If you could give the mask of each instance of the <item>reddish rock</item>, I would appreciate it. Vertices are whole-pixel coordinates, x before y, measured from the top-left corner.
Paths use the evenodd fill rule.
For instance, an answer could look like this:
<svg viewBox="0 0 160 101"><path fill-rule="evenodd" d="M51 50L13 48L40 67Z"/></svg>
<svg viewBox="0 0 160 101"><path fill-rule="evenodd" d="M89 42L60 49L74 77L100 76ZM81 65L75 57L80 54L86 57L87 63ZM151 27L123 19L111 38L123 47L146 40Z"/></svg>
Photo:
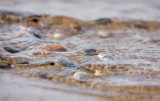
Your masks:
<svg viewBox="0 0 160 101"><path fill-rule="evenodd" d="M37 49L51 51L66 51L68 50L63 47L64 46L58 45L41 45L39 46L34 46L30 48L33 49Z"/></svg>

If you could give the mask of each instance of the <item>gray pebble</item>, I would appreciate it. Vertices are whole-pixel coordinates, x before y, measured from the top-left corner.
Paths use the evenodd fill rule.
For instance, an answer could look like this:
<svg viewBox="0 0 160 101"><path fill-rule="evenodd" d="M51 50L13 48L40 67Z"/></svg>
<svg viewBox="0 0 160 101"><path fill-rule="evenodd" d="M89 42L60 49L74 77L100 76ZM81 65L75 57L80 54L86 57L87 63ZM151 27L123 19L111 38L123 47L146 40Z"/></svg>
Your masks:
<svg viewBox="0 0 160 101"><path fill-rule="evenodd" d="M69 60L65 58L61 58L57 60L61 63L62 66L69 67L76 67L76 64L72 61Z"/></svg>
<svg viewBox="0 0 160 101"><path fill-rule="evenodd" d="M39 72L37 73L38 77L43 78L47 78L47 73L41 72Z"/></svg>
<svg viewBox="0 0 160 101"><path fill-rule="evenodd" d="M84 54L89 55L87 56L92 56L100 54L96 51L98 50L92 49L86 49L85 51L84 49Z"/></svg>

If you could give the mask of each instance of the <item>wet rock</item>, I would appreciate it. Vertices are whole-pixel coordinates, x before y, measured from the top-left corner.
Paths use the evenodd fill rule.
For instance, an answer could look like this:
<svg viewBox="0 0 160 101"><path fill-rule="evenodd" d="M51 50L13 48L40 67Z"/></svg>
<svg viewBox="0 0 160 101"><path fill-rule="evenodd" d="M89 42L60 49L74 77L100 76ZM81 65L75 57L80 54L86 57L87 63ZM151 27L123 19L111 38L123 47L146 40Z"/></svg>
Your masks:
<svg viewBox="0 0 160 101"><path fill-rule="evenodd" d="M81 53L86 55L91 56L98 55L99 54L96 49L86 49L83 51L81 51Z"/></svg>
<svg viewBox="0 0 160 101"><path fill-rule="evenodd" d="M14 13L12 12L4 11L6 12L1 11L3 12L0 12L0 23L15 23L19 22L21 18L21 14L19 14L15 12Z"/></svg>
<svg viewBox="0 0 160 101"><path fill-rule="evenodd" d="M24 16L23 20L25 24L25 25L30 26L38 27L42 27L41 24L40 24L43 19L47 17L47 15L30 15L25 17Z"/></svg>
<svg viewBox="0 0 160 101"><path fill-rule="evenodd" d="M23 50L24 49L14 46L6 46L5 45L4 50L11 53L17 53Z"/></svg>
<svg viewBox="0 0 160 101"><path fill-rule="evenodd" d="M57 60L62 64L60 65L62 65L66 67L70 67L75 68L76 66L76 64L72 61L69 60L65 58L61 58Z"/></svg>
<svg viewBox="0 0 160 101"><path fill-rule="evenodd" d="M82 28L80 27L85 23L83 21L69 17L61 16L53 16L55 17L50 16L48 17L41 22L44 24L49 26L53 25L51 26L55 25L53 26L61 26L68 27L74 29L78 31Z"/></svg>
<svg viewBox="0 0 160 101"><path fill-rule="evenodd" d="M112 23L112 19L106 18L100 18L102 19L98 19L94 21L90 21L94 24L103 25L107 25L108 23Z"/></svg>
<svg viewBox="0 0 160 101"><path fill-rule="evenodd" d="M47 77L47 73L43 72L38 72L37 75L38 77L46 79Z"/></svg>
<svg viewBox="0 0 160 101"><path fill-rule="evenodd" d="M74 78L74 79L82 81L86 81L92 78L86 73L84 72L76 72L76 74L75 72L73 76Z"/></svg>
<svg viewBox="0 0 160 101"><path fill-rule="evenodd" d="M98 37L103 38L109 38L114 36L111 32L104 30L98 30L96 34Z"/></svg>
<svg viewBox="0 0 160 101"><path fill-rule="evenodd" d="M40 45L38 46L33 46L29 48L32 49L37 49L41 50L54 51L64 52L68 50L63 47L64 46L58 45Z"/></svg>
<svg viewBox="0 0 160 101"><path fill-rule="evenodd" d="M149 29L149 27L147 23L143 21L137 21L133 22L133 25L131 25L138 29Z"/></svg>

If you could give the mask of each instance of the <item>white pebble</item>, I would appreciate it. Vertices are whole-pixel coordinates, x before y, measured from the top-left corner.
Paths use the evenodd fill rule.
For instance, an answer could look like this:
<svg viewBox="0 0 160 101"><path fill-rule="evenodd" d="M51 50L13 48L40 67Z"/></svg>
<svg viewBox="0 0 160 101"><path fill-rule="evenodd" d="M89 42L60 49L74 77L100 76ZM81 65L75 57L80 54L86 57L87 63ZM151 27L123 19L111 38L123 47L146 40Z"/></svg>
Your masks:
<svg viewBox="0 0 160 101"><path fill-rule="evenodd" d="M75 73L74 73L73 77L77 80L85 81L91 78L89 76L87 73L83 72L77 72Z"/></svg>
<svg viewBox="0 0 160 101"><path fill-rule="evenodd" d="M98 56L100 59L105 60L105 58L103 58L107 55L103 53L99 53Z"/></svg>
<svg viewBox="0 0 160 101"><path fill-rule="evenodd" d="M63 38L65 36L63 34L59 33L54 33L53 37L59 39L59 38Z"/></svg>

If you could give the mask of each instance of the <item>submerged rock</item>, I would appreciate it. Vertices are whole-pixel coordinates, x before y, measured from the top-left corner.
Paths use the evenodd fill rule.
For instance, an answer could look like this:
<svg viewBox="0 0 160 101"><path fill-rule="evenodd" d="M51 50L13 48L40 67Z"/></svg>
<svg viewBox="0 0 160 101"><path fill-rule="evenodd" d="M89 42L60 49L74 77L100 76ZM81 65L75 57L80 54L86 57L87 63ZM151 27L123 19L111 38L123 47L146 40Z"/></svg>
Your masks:
<svg viewBox="0 0 160 101"><path fill-rule="evenodd" d="M66 67L74 67L75 69L76 65L73 61L71 61L65 58L61 58L57 60L62 64L60 65L62 65Z"/></svg>
<svg viewBox="0 0 160 101"><path fill-rule="evenodd" d="M84 22L80 20L69 17L61 16L53 16L55 17L51 16L47 16L49 17L46 17L46 19L43 19L41 23L43 23L43 25L52 26L61 26L68 27L74 29L78 31L82 28L80 27L86 22Z"/></svg>
<svg viewBox="0 0 160 101"><path fill-rule="evenodd" d="M95 20L95 22L96 24L105 25L109 23L112 23L112 19L106 18L103 18Z"/></svg>
<svg viewBox="0 0 160 101"><path fill-rule="evenodd" d="M29 48L34 49L36 49L50 51L57 51L64 52L68 50L63 47L64 46L58 45L40 45L38 46L33 46Z"/></svg>
<svg viewBox="0 0 160 101"><path fill-rule="evenodd" d="M86 49L82 51L81 52L81 53L86 55L91 56L98 55L99 54L96 49Z"/></svg>
<svg viewBox="0 0 160 101"><path fill-rule="evenodd" d="M10 53L17 53L23 50L24 49L14 46L6 46L5 45L4 50Z"/></svg>
<svg viewBox="0 0 160 101"><path fill-rule="evenodd" d="M47 73L43 72L38 72L37 75L38 77L43 78L47 78Z"/></svg>
<svg viewBox="0 0 160 101"><path fill-rule="evenodd" d="M38 38L42 38L40 32L32 28L29 28L28 31L30 33L33 35Z"/></svg>
<svg viewBox="0 0 160 101"><path fill-rule="evenodd" d="M16 58L15 60L14 58L14 63L19 64L29 64L29 61L27 59L23 58Z"/></svg>

